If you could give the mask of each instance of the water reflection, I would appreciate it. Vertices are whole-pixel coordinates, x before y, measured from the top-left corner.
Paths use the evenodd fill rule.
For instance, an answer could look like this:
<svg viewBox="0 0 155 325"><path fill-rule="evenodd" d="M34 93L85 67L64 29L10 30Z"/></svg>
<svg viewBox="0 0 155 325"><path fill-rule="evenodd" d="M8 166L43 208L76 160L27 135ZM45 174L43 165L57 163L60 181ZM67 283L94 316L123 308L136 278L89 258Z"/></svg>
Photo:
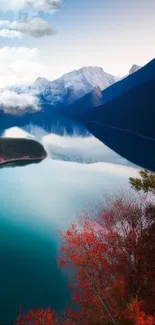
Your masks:
<svg viewBox="0 0 155 325"><path fill-rule="evenodd" d="M25 308L35 308L51 306L55 309L60 309L65 305L69 298L69 294L66 288L66 280L57 266L59 239L57 233L57 229L62 229L70 224L70 223L82 209L87 209L98 200L102 199L104 191L111 193L116 190L119 185L123 186L128 184L128 177L137 175L136 169L104 163L88 164L80 164L71 162L57 161L48 158L38 164L34 164L23 166L23 161L17 161L12 165L17 168L3 168L0 173L0 219L0 324L9 324L13 323L21 305ZM3 164L2 167L9 166Z"/></svg>

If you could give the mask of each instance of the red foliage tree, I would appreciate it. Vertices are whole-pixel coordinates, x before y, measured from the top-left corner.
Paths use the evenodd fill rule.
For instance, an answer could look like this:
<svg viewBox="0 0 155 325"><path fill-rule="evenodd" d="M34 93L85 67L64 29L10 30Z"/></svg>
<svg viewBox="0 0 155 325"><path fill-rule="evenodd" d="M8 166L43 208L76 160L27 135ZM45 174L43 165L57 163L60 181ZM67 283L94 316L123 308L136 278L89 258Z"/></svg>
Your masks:
<svg viewBox="0 0 155 325"><path fill-rule="evenodd" d="M53 313L51 309L30 310L24 317L21 312L17 319L16 325L100 325L155 325L155 204L147 202L144 198L142 200L134 201L117 200L106 210L102 208L94 223L88 219L72 225L66 232L62 234L63 244L61 248L61 257L59 262L61 269L66 270L69 277L69 287L71 291L74 308L66 308L65 317L55 321Z"/></svg>
<svg viewBox="0 0 155 325"><path fill-rule="evenodd" d="M62 256L60 260L60 266L69 270L73 270L73 275L71 278L71 289L73 302L76 302L79 307L80 312L68 311L68 318L72 324L90 325L101 324L132 324L140 325L149 323L154 321L155 305L155 231L155 206L143 200L139 202L126 202L121 200L113 203L112 207L107 210L102 210L99 217L95 223L89 220L84 221L77 225L74 225L62 235L64 242L61 250ZM131 319L128 314L128 307L134 299L142 306L143 313L139 314L139 318Z"/></svg>
<svg viewBox="0 0 155 325"><path fill-rule="evenodd" d="M64 321L64 317L59 317L59 319L55 319L53 311L52 312L51 308L47 308L49 309L33 309L29 310L24 316L22 309L21 309L16 321L16 325L72 325L69 321L65 320Z"/></svg>
<svg viewBox="0 0 155 325"><path fill-rule="evenodd" d="M141 310L141 306L140 302L137 301L137 299L135 299L128 305L128 309L127 313L128 319L132 320L132 323L135 325L155 325L155 317L147 315Z"/></svg>
<svg viewBox="0 0 155 325"><path fill-rule="evenodd" d="M24 315L21 309L20 313L19 316L18 316L16 321L16 325L53 325L54 323L54 319L52 310L50 308L46 310L44 309L32 309L28 311L29 312Z"/></svg>

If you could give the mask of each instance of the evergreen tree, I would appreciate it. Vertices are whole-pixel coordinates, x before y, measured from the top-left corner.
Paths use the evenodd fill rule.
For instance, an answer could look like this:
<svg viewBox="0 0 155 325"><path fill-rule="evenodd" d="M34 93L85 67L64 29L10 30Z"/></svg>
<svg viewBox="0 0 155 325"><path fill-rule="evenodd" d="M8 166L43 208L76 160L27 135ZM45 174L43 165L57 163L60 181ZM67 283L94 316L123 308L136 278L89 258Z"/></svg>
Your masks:
<svg viewBox="0 0 155 325"><path fill-rule="evenodd" d="M140 178L129 178L129 181L132 187L133 188L137 191L141 191L142 190L146 193L151 192L154 196L155 194L155 173L146 170L142 170L138 173L140 174Z"/></svg>

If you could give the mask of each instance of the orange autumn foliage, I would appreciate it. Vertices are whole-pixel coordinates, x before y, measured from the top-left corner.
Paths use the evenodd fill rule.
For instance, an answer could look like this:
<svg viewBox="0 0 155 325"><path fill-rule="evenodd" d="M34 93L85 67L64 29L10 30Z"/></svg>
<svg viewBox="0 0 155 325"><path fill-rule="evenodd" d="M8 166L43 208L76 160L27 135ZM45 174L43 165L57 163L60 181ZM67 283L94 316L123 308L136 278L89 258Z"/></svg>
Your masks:
<svg viewBox="0 0 155 325"><path fill-rule="evenodd" d="M73 306L65 309L65 317L55 320L54 315L51 309L45 310L31 310L24 317L21 312L15 325L114 325L155 325L155 217L155 205L143 199L139 201L133 201L117 200L107 209L102 209L97 217L95 222L90 219L83 220L77 224L72 224L70 228L61 235L63 242L59 264L63 271L65 271L69 280L69 288L71 293Z"/></svg>
<svg viewBox="0 0 155 325"><path fill-rule="evenodd" d="M155 306L155 235L155 209L153 205L148 202L143 200L139 202L126 202L122 200L116 202L107 210L101 211L95 223L90 220L86 220L77 225L73 225L62 236L64 243L61 252L60 266L74 271L70 278L73 300L78 305L80 312L70 312L69 319L73 324L89 325L112 324L131 324L138 325L149 324L149 322L154 322ZM139 318L131 319L127 314L128 306L134 298L142 304L142 311L139 315Z"/></svg>

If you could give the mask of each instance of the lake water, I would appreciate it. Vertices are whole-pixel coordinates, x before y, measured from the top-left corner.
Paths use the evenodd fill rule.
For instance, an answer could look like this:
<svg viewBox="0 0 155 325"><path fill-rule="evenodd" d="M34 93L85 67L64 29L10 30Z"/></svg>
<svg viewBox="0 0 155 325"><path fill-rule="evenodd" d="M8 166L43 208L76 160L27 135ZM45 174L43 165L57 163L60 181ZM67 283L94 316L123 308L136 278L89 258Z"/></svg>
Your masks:
<svg viewBox="0 0 155 325"><path fill-rule="evenodd" d="M104 193L108 193L114 195L120 187L128 187L128 177L137 175L137 171L133 168L126 166L127 162L114 153L110 153L98 140L81 138L57 137L51 135L46 139L42 140L49 151L49 158L37 165L30 165L25 167L9 168L0 169L0 324L11 324L15 320L21 304L24 309L44 307L50 306L57 310L61 309L69 299L69 294L66 288L66 280L63 274L57 267L57 260L60 241L58 234L58 230L64 230L76 217L82 211L91 209L93 205L102 201L104 197ZM83 158L83 164L76 162L76 156ZM61 160L60 156L67 156L66 161ZM90 163L91 160L96 160L96 163ZM52 159L52 147L54 152L54 156ZM16 135L12 130L9 134Z"/></svg>

